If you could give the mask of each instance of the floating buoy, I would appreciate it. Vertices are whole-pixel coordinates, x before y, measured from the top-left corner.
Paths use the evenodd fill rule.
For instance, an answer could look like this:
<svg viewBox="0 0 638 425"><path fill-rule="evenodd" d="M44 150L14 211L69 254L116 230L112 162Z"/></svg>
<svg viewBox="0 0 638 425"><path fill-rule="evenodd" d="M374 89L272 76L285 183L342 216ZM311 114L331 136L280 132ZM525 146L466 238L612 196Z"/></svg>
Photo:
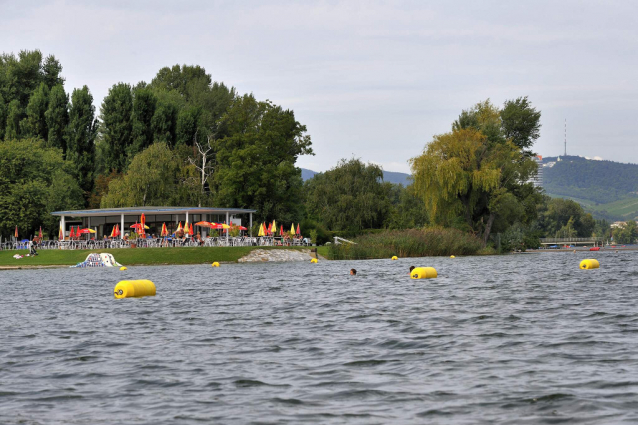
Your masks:
<svg viewBox="0 0 638 425"><path fill-rule="evenodd" d="M422 279L437 278L438 274L436 270L432 267L418 267L414 269L413 269L410 275L412 279Z"/></svg>
<svg viewBox="0 0 638 425"><path fill-rule="evenodd" d="M600 247L593 247L588 250L590 251L599 251L600 249Z"/></svg>
<svg viewBox="0 0 638 425"><path fill-rule="evenodd" d="M218 267L220 266L218 262L214 262L210 265L213 267Z"/></svg>
<svg viewBox="0 0 638 425"><path fill-rule="evenodd" d="M456 257L453 255L452 255L449 257L453 259Z"/></svg>
<svg viewBox="0 0 638 425"><path fill-rule="evenodd" d="M127 267L123 266L118 270L122 271L126 271L127 269Z"/></svg>
<svg viewBox="0 0 638 425"><path fill-rule="evenodd" d="M311 261L311 263L318 263L318 260L316 258L312 258Z"/></svg>
<svg viewBox="0 0 638 425"><path fill-rule="evenodd" d="M391 260L398 260L398 257L397 256L393 256L392 258L391 256Z"/></svg>
<svg viewBox="0 0 638 425"><path fill-rule="evenodd" d="M114 287L114 296L118 299L135 297L154 296L156 295L156 289L154 283L149 280L124 280L126 281L121 281Z"/></svg>
<svg viewBox="0 0 638 425"><path fill-rule="evenodd" d="M595 259L585 259L581 261L580 265L580 269L594 269L599 268L599 262Z"/></svg>

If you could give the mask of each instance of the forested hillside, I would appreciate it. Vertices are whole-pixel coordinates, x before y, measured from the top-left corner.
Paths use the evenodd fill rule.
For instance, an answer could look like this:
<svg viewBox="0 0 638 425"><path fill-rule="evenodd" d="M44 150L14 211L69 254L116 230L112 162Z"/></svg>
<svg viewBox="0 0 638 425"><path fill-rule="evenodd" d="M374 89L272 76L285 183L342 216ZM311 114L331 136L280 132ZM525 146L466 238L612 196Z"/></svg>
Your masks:
<svg viewBox="0 0 638 425"><path fill-rule="evenodd" d="M614 202L635 195L638 190L638 164L626 164L609 161L590 160L575 156L569 156L550 167L544 167L544 187L547 193L587 200L601 204ZM556 158L545 158L544 163L556 161Z"/></svg>
<svg viewBox="0 0 638 425"><path fill-rule="evenodd" d="M574 199L581 204L596 217L614 221L632 219L638 216L638 165L606 161L589 160L579 156L567 156L558 161L556 157L544 157L544 163L557 162L551 167L544 167L544 189L550 196Z"/></svg>

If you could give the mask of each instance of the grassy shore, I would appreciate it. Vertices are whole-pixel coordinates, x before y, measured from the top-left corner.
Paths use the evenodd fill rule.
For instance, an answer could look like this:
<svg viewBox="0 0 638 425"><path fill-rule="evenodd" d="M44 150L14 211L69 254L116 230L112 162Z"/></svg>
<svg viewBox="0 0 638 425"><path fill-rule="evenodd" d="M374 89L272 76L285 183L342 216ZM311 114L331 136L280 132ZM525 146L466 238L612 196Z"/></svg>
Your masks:
<svg viewBox="0 0 638 425"><path fill-rule="evenodd" d="M406 257L493 254L492 250L483 248L483 244L477 237L455 229L418 229L389 231L361 236L352 240L357 244L339 244L331 247L327 258L336 260L347 259L372 259L389 258L393 256Z"/></svg>
<svg viewBox="0 0 638 425"><path fill-rule="evenodd" d="M27 254L28 250L20 250L0 251L0 267L57 266L69 266L74 265L85 260L88 254L92 252L111 253L118 262L124 265L151 265L174 264L197 264L217 262L235 262L255 249L310 249L306 247L180 247L178 248L106 249L96 250L38 250L38 256L19 259L12 258L17 253L23 255ZM319 247L318 253L325 256L327 252L325 247Z"/></svg>

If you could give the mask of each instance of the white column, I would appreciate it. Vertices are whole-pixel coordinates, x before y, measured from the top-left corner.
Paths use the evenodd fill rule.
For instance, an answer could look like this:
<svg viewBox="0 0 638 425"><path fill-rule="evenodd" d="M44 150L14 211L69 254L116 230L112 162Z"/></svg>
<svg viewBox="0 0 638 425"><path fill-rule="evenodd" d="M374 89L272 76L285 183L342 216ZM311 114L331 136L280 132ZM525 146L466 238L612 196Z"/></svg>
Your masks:
<svg viewBox="0 0 638 425"><path fill-rule="evenodd" d="M63 241L66 233L65 220L65 216L61 216L61 224L63 232L63 239L62 239Z"/></svg>
<svg viewBox="0 0 638 425"><path fill-rule="evenodd" d="M252 239L252 228L253 224L252 217L253 219L252 212L250 213L249 214L249 234Z"/></svg>
<svg viewBox="0 0 638 425"><path fill-rule="evenodd" d="M226 224L229 225L230 225L230 222L229 213L227 210L226 215ZM226 237L228 243L229 237L229 229L226 229Z"/></svg>
<svg viewBox="0 0 638 425"><path fill-rule="evenodd" d="M120 235L120 239L123 239L124 233L124 214L121 214L121 222Z"/></svg>

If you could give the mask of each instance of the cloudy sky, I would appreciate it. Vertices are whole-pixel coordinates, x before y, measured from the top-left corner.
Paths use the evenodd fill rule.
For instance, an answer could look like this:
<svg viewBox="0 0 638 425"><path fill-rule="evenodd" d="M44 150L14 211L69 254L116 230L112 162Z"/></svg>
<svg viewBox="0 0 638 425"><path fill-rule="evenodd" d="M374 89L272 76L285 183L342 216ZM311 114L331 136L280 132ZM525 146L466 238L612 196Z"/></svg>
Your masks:
<svg viewBox="0 0 638 425"><path fill-rule="evenodd" d="M489 97L496 105L525 94L542 113L542 132L534 149L544 156L554 156L563 152L564 122L567 118L567 153L638 163L636 120L638 113L638 24L638 1L306 1L125 1L93 2L0 0L0 50L8 52L39 48L45 55L52 53L62 62L67 91L88 84L98 105L114 82L150 81L160 67L176 64L200 64L217 80L294 110L299 121L307 126L317 156L301 158L300 166L320 171L332 168L340 158L356 157L380 164L387 170L408 172L407 159L419 154L433 135L448 131L459 111Z"/></svg>

